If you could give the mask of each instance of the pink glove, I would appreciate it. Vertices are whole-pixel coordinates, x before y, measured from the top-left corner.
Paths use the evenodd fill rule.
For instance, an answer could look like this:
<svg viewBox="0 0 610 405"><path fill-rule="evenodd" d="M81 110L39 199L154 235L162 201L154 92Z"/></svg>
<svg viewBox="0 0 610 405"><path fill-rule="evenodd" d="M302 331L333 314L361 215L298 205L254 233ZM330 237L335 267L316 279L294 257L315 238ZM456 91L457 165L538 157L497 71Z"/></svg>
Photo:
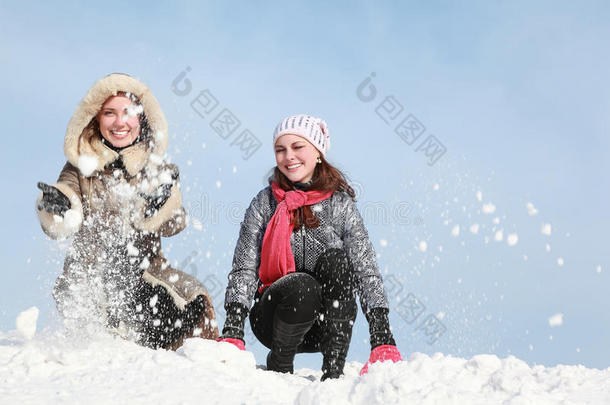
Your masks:
<svg viewBox="0 0 610 405"><path fill-rule="evenodd" d="M216 341L219 342L225 342L230 343L237 347L239 349L243 351L245 351L245 343L241 339L229 338L217 338Z"/></svg>
<svg viewBox="0 0 610 405"><path fill-rule="evenodd" d="M396 346L390 345L381 345L374 348L371 352L368 362L364 366L360 372L361 376L367 373L369 365L374 363L378 361L382 362L387 360L391 360L394 362L402 361L401 355Z"/></svg>

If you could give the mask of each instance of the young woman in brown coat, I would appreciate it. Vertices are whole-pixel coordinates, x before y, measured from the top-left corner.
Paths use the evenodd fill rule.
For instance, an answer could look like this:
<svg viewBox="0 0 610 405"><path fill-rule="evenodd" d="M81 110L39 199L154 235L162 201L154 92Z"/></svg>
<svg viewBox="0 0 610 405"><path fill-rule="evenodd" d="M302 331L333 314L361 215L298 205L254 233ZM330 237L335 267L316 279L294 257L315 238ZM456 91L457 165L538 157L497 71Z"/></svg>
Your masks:
<svg viewBox="0 0 610 405"><path fill-rule="evenodd" d="M161 252L161 237L174 236L186 227L185 213L182 204L177 166L166 163L165 156L168 143L167 123L157 100L143 83L125 74L111 74L96 82L81 101L69 123L63 149L68 160L54 185L39 183L41 192L37 200L37 210L42 228L47 235L54 239L72 238L62 273L57 280L53 293L59 311L68 325L78 328L99 324L120 335L150 347L177 348L185 337L217 338L218 334L212 300L203 285L195 278L171 267Z"/></svg>

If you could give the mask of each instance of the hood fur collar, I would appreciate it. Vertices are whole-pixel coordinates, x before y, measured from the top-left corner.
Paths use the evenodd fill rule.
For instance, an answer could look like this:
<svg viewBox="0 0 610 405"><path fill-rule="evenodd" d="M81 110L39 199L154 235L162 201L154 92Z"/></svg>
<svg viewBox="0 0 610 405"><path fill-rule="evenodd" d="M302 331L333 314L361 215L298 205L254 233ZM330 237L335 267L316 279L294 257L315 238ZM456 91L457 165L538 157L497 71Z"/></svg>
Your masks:
<svg viewBox="0 0 610 405"><path fill-rule="evenodd" d="M94 133L89 126L90 122L98 113L106 99L122 91L131 93L137 96L146 114L152 135L149 142L141 142L120 151L125 167L130 175L135 175L150 161L155 165L164 157L168 143L167 122L158 102L147 86L129 75L115 73L102 78L94 84L81 101L69 122L64 141L64 152L69 162L80 170L83 175L87 177L91 176L94 172L103 170L106 165L114 161L119 157L119 153L104 145L98 133Z"/></svg>

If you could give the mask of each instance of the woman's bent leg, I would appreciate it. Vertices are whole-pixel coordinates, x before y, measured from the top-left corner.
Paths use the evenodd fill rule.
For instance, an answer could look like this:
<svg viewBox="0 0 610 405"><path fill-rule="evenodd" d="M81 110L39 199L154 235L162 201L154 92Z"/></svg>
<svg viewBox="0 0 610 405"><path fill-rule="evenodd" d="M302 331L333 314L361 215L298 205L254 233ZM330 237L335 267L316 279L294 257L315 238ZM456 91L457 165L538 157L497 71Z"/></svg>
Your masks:
<svg viewBox="0 0 610 405"><path fill-rule="evenodd" d="M330 249L320 256L315 266L315 275L322 285L323 309L323 319L321 323L321 337L320 348L323 355L323 362L322 369L323 373L322 380L329 378L337 378L342 374L351 339L352 330L357 313L357 304L354 296L355 280L352 266L345 252L340 249Z"/></svg>
<svg viewBox="0 0 610 405"><path fill-rule="evenodd" d="M212 300L204 286L196 278L174 269L168 268L164 271L171 275L169 281L149 273L145 273L136 292L133 307L134 320L139 333L139 342L145 346L175 350L180 347L186 338L199 337L206 339L217 339L218 331Z"/></svg>
<svg viewBox="0 0 610 405"><path fill-rule="evenodd" d="M271 350L267 358L267 370L293 373L293 362L298 347L318 316L321 303L320 284L311 276L304 273L291 273L278 280L265 290L253 307L250 316L251 324L253 332L262 343Z"/></svg>

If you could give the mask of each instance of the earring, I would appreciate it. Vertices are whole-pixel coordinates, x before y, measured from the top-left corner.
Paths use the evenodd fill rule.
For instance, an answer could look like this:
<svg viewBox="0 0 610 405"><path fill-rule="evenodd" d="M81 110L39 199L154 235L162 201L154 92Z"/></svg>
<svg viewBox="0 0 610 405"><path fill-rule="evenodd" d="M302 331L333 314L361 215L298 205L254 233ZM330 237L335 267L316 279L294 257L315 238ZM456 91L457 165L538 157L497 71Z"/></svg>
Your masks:
<svg viewBox="0 0 610 405"><path fill-rule="evenodd" d="M316 161L318 164L322 163L321 158L318 156Z"/></svg>

